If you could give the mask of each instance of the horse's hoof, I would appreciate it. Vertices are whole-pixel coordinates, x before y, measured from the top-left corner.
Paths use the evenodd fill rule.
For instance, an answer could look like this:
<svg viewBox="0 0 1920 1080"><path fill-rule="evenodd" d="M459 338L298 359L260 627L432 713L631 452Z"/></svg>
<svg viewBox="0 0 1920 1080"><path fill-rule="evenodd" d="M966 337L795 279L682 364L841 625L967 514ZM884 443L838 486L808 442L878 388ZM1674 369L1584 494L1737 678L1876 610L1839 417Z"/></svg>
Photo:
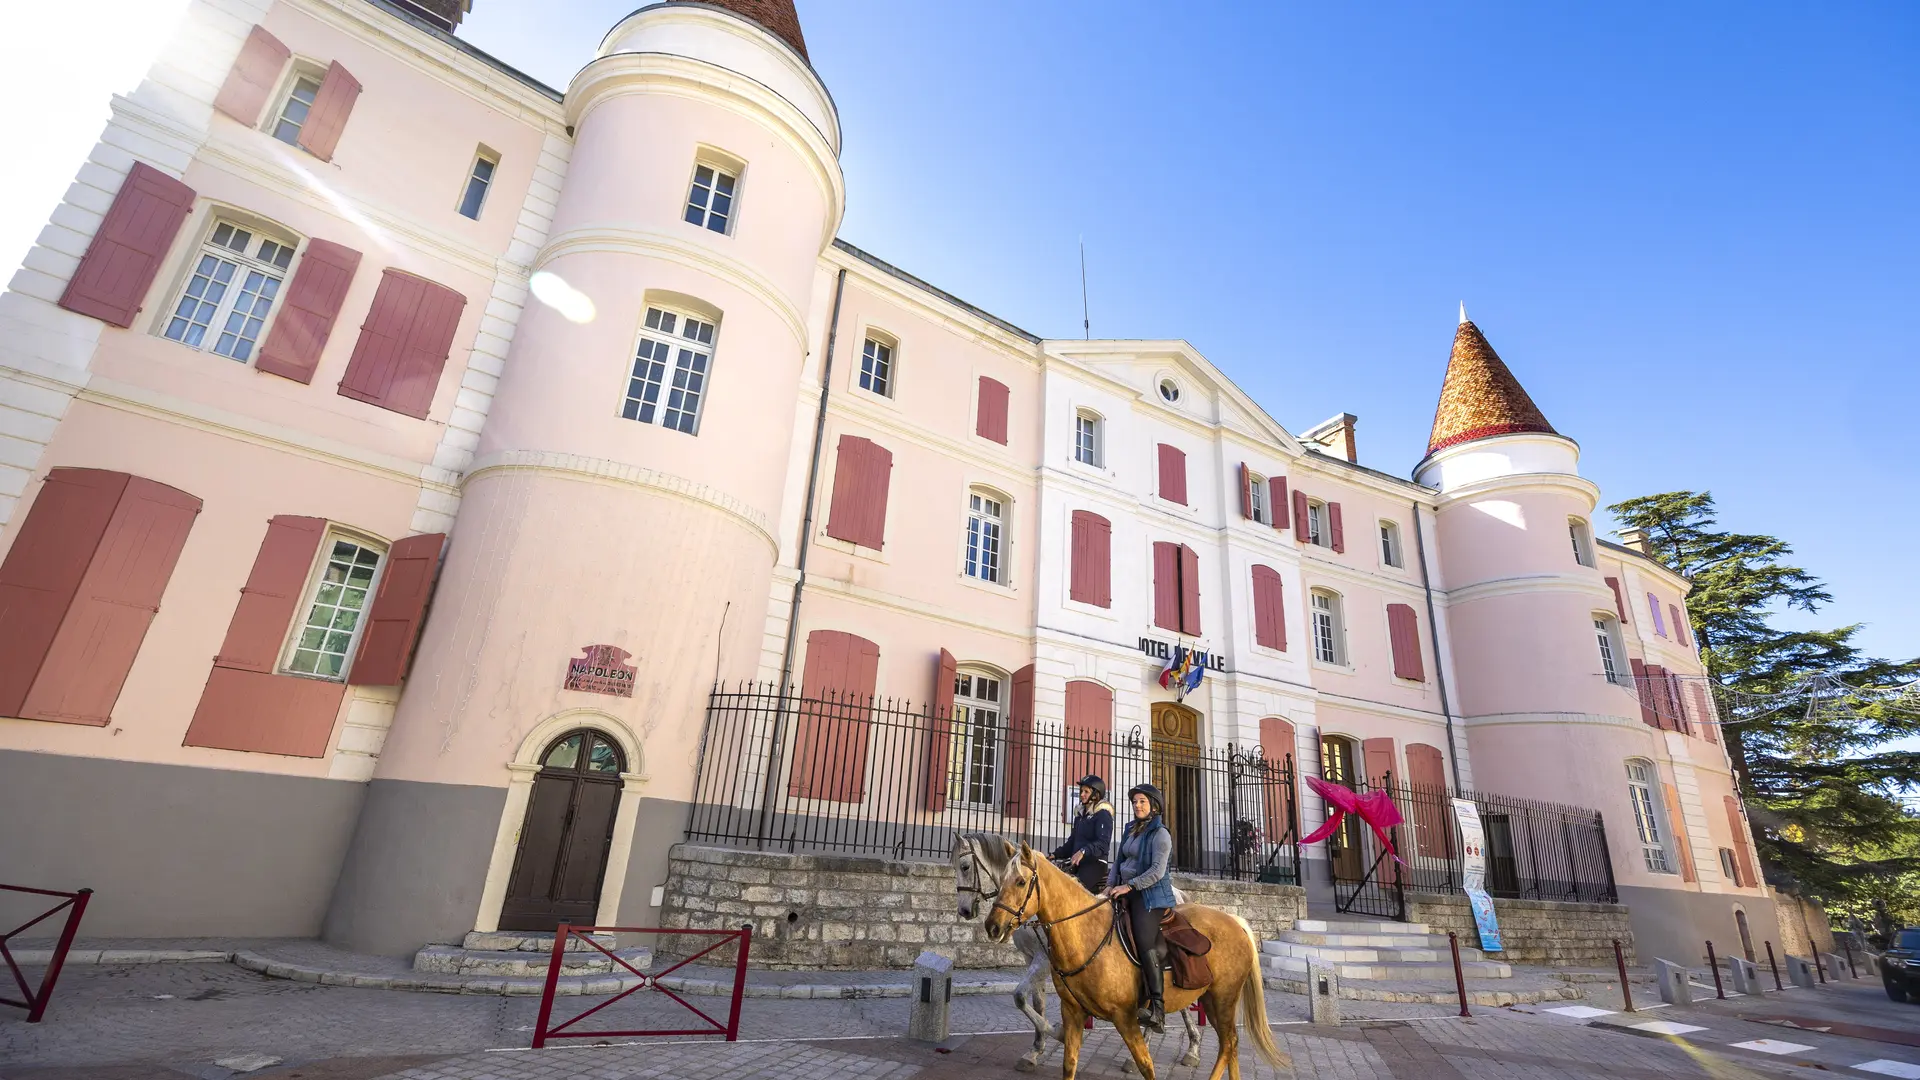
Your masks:
<svg viewBox="0 0 1920 1080"><path fill-rule="evenodd" d="M1030 1055L1019 1057L1016 1062L1015 1067L1016 1071L1025 1072L1034 1072L1038 1067L1039 1062Z"/></svg>
<svg viewBox="0 0 1920 1080"><path fill-rule="evenodd" d="M1179 1059L1179 1065L1186 1067L1193 1067L1198 1065L1200 1061L1200 1055L1198 1047L1191 1049Z"/></svg>

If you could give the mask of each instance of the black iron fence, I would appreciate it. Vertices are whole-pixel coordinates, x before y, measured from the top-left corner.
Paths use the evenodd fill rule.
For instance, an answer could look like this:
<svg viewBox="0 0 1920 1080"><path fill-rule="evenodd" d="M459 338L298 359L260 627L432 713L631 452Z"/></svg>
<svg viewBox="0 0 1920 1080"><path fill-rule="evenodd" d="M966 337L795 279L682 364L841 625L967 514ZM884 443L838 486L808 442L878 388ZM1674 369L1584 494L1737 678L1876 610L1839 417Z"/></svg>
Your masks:
<svg viewBox="0 0 1920 1080"><path fill-rule="evenodd" d="M1211 748L1149 740L1141 730L1014 719L989 700L934 709L897 699L785 696L772 684L744 684L711 692L686 834L689 841L776 850L881 854L895 858L946 858L956 832L992 831L1048 852L1067 840L1077 802L1077 780L1091 772L1106 779L1120 822L1129 815L1122 796L1134 784L1152 782L1164 793L1177 870L1212 876L1302 885L1300 798L1292 756L1256 747ZM1495 897L1590 902L1617 900L1601 814L1578 807L1470 792L1484 832L1485 888ZM1463 863L1450 789L1401 784L1388 775L1356 787L1389 789L1404 821L1390 833L1402 863L1387 857L1370 830L1352 816L1326 843L1326 862L1340 909L1402 918L1406 892L1459 892Z"/></svg>
<svg viewBox="0 0 1920 1080"><path fill-rule="evenodd" d="M896 699L793 696L767 684L748 684L711 693L687 831L688 840L781 850L874 853L896 857L945 858L956 832L995 832L1051 852L1071 833L1079 778L1095 773L1107 781L1118 821L1127 819L1124 794L1133 784L1154 783L1165 793L1176 870L1293 884L1300 882L1296 794L1290 755L1269 761L1258 749L1152 745L1137 727L1121 733L1095 726L1020 721L982 701L937 710Z"/></svg>

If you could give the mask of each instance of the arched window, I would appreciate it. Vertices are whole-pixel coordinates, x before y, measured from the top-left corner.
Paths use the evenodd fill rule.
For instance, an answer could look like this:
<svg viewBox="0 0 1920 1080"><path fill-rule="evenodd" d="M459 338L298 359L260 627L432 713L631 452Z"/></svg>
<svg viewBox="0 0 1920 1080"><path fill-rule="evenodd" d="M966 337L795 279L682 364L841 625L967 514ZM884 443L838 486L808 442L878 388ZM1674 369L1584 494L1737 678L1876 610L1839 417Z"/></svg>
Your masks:
<svg viewBox="0 0 1920 1080"><path fill-rule="evenodd" d="M192 348L201 349L244 363L254 359L300 241L284 230L235 215L217 213L208 221L207 234L161 327L162 336Z"/></svg>
<svg viewBox="0 0 1920 1080"><path fill-rule="evenodd" d="M617 775L624 770L623 754L610 736L590 729L579 729L555 740L542 757L541 766L543 770L574 772L600 776Z"/></svg>
<svg viewBox="0 0 1920 1080"><path fill-rule="evenodd" d="M1630 759L1626 762L1630 799L1633 805L1636 828L1647 870L1657 873L1674 873L1666 846L1664 829L1655 794L1658 774L1655 765L1644 759Z"/></svg>
<svg viewBox="0 0 1920 1080"><path fill-rule="evenodd" d="M1323 663L1346 665L1344 620L1341 597L1330 590L1316 588L1311 591L1311 616L1315 658Z"/></svg>
<svg viewBox="0 0 1920 1080"><path fill-rule="evenodd" d="M1000 787L1004 748L1003 738L1007 680L988 670L970 668L957 671L955 678L948 803L978 806L995 805Z"/></svg>
<svg viewBox="0 0 1920 1080"><path fill-rule="evenodd" d="M1075 416L1074 443L1074 459L1079 463L1099 468L1103 460L1103 420L1097 413L1087 409L1078 409Z"/></svg>
<svg viewBox="0 0 1920 1080"><path fill-rule="evenodd" d="M1007 506L1003 496L988 489L970 489L966 522L964 573L969 577L995 584L1006 584L1004 532Z"/></svg>
<svg viewBox="0 0 1920 1080"><path fill-rule="evenodd" d="M1610 683L1624 684L1626 679L1622 669L1624 653L1617 619L1610 613L1595 611L1591 615L1602 673Z"/></svg>
<svg viewBox="0 0 1920 1080"><path fill-rule="evenodd" d="M704 398L705 380L710 370L716 327L715 319L650 303L639 339L633 371L622 410L622 417L696 435Z"/></svg>

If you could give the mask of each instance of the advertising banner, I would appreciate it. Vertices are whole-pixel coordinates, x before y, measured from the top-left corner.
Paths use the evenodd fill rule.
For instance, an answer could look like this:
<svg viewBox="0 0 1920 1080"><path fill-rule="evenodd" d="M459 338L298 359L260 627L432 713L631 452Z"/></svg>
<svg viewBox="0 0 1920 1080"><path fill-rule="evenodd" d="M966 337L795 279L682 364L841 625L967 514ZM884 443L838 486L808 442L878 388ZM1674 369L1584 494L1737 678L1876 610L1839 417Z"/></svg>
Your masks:
<svg viewBox="0 0 1920 1080"><path fill-rule="evenodd" d="M1462 846L1462 879L1463 891L1469 899L1483 951L1492 952L1504 951L1491 896L1484 889L1486 867L1484 845L1484 831L1475 803L1455 797L1451 802Z"/></svg>

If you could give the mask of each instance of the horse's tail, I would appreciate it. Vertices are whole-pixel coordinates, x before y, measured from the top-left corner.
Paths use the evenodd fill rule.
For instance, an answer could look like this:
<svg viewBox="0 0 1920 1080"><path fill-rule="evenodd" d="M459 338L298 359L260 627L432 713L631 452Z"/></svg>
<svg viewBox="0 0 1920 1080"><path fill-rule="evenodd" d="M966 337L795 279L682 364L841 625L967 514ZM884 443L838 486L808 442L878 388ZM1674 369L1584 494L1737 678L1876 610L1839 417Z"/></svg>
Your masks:
<svg viewBox="0 0 1920 1080"><path fill-rule="evenodd" d="M1242 1021L1247 1035L1262 1058L1275 1068L1287 1068L1291 1063L1276 1042L1268 1019L1264 996L1264 982L1260 959L1260 941L1246 920L1236 915L1234 919L1246 934L1251 951L1249 968L1245 976L1241 994Z"/></svg>

